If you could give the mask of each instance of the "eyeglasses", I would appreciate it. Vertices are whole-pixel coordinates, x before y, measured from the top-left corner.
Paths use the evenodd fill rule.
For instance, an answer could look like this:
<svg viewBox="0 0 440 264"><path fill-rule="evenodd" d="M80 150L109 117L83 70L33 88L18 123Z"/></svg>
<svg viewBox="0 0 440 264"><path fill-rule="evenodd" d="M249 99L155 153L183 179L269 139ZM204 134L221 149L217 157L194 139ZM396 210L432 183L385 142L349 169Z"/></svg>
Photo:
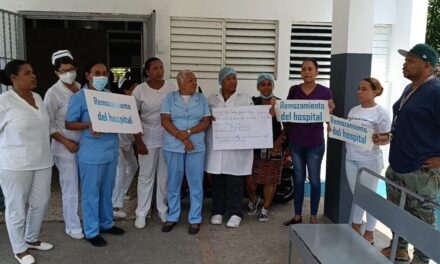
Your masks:
<svg viewBox="0 0 440 264"><path fill-rule="evenodd" d="M58 73L60 74L64 74L68 72L73 72L77 70L73 67L72 67L68 69L59 70Z"/></svg>

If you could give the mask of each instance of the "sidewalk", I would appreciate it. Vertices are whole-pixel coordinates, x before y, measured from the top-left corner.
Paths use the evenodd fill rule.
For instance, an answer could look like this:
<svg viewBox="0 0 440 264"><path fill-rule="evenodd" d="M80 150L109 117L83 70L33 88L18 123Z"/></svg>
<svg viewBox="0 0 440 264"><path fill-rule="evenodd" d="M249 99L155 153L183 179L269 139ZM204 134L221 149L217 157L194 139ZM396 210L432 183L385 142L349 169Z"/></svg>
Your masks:
<svg viewBox="0 0 440 264"><path fill-rule="evenodd" d="M210 199L206 199L204 210L204 220L199 235L188 235L188 226L186 220L188 209L188 202L184 201L182 218L178 225L169 233L161 233L161 223L155 214L144 229L138 230L133 227L133 221L117 221L116 224L126 230L126 234L120 237L108 235L102 235L108 242L108 246L101 248L95 248L85 241L72 239L64 234L64 223L57 221L50 221L44 222L41 237L41 241L48 241L56 245L53 250L46 252L33 251L38 263L88 264L103 263L110 264L115 263L130 263L134 264L155 263L166 264L183 263L193 264L202 263L210 264L249 263L286 263L288 247L288 229L281 227L280 223L292 216L292 203L273 205L270 221L263 223L259 222L257 216L250 216L246 215L240 227L236 229L230 229L223 226L215 226L208 224L211 205ZM2 255L0 263L5 264L14 264L18 262L13 258L5 224L0 224L0 251ZM305 204L305 215L308 215L308 200ZM321 218L321 222L326 221Z"/></svg>

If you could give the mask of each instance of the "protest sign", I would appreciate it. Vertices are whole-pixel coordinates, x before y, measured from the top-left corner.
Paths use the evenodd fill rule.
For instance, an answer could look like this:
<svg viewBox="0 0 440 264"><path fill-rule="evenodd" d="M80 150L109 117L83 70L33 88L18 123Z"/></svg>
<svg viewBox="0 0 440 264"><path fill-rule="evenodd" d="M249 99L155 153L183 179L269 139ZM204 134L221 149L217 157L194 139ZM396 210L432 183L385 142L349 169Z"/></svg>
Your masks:
<svg viewBox="0 0 440 264"><path fill-rule="evenodd" d="M133 134L142 133L142 128L134 96L129 96L116 94L97 91L86 89L85 92L86 100L89 113L92 124L93 130L97 132L112 133L122 133Z"/></svg>
<svg viewBox="0 0 440 264"><path fill-rule="evenodd" d="M360 147L370 151L372 150L374 145L372 139L373 133L374 133L373 129L366 127L362 125L355 124L346 119L335 117L337 116L330 115L330 121L331 131L328 137L337 139Z"/></svg>
<svg viewBox="0 0 440 264"><path fill-rule="evenodd" d="M213 150L220 150L245 149L252 149L273 148L272 116L269 113L270 106L266 105L267 106L245 106L221 108L213 108L212 113L215 118L215 120L212 125L213 135Z"/></svg>
<svg viewBox="0 0 440 264"><path fill-rule="evenodd" d="M281 122L306 123L329 122L329 115L328 100L280 100L276 102L275 109L277 120Z"/></svg>

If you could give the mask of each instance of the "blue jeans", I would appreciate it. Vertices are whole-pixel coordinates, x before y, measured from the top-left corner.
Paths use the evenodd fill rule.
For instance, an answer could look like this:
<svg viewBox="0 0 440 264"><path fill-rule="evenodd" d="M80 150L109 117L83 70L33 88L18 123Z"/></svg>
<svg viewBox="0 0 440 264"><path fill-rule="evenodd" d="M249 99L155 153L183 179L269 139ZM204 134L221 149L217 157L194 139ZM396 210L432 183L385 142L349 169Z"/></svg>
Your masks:
<svg viewBox="0 0 440 264"><path fill-rule="evenodd" d="M321 192L321 186L320 173L322 160L325 149L325 145L311 146L312 147L301 146L291 143L290 146L294 168L294 203L295 215L302 215L302 208L304 197L304 184L306 176L306 166L308 174L311 190L311 199L310 203L311 209L311 215L316 215L318 210Z"/></svg>

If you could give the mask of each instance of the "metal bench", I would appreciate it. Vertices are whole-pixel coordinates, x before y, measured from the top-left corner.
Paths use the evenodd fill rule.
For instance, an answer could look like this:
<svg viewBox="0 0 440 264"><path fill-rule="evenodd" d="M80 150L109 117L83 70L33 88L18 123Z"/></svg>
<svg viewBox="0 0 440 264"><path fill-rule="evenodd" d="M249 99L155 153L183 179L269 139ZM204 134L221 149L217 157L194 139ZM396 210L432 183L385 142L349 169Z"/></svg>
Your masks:
<svg viewBox="0 0 440 264"><path fill-rule="evenodd" d="M407 195L415 197L423 203L429 203L438 209L439 205L431 202L411 191L365 168L361 168L358 172L353 199L350 219L348 224L300 224L292 225L289 229L289 253L288 264L292 263L292 252L306 264L313 263L339 264L344 263L368 264L375 263L394 263L397 247L398 237L404 238L436 262L440 264L440 232L403 209ZM353 211L356 204L371 214L394 232L394 237L392 245L390 259L385 258L376 248L371 245L351 228ZM399 207L366 187L358 180L362 177L376 177L400 189L402 193Z"/></svg>

